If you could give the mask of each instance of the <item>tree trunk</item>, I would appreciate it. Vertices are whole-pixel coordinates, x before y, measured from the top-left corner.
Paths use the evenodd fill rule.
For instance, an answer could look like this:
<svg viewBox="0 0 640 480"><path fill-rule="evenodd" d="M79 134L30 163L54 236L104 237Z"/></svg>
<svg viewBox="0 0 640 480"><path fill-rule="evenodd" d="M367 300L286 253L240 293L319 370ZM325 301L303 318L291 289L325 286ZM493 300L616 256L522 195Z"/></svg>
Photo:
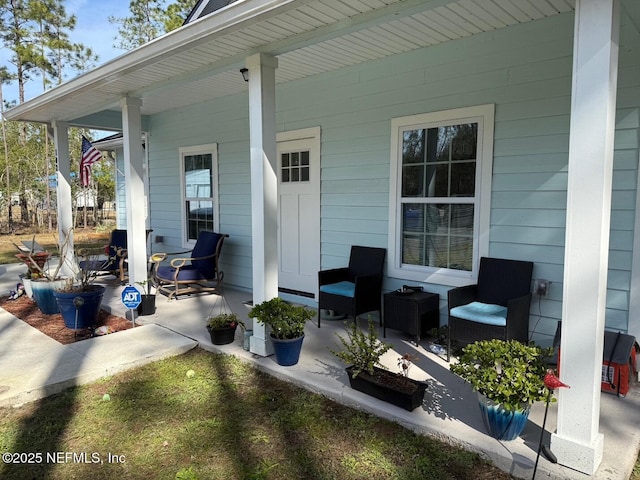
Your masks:
<svg viewBox="0 0 640 480"><path fill-rule="evenodd" d="M4 116L3 118L4 108L4 103L2 85L2 80L0 80L0 122L2 130L4 153L6 169L6 193L8 213L8 231L12 232L13 228L11 198L10 177L9 151Z"/></svg>

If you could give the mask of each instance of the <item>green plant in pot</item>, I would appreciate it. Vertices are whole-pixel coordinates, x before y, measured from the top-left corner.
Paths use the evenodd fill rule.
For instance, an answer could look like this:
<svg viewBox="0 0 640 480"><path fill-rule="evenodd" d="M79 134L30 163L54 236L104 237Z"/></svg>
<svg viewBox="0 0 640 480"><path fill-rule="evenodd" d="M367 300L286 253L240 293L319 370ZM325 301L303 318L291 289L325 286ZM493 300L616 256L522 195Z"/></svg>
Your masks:
<svg viewBox="0 0 640 480"><path fill-rule="evenodd" d="M245 324L239 318L237 314L224 312L207 318L207 328L211 337L211 340L214 345L222 345L232 343L235 337L235 333L238 326L240 326L243 331L245 328Z"/></svg>
<svg viewBox="0 0 640 480"><path fill-rule="evenodd" d="M269 327L271 338L274 348L277 362L281 365L287 366L296 364L298 362L304 334L304 328L307 321L314 317L315 312L303 306L294 305L276 297L256 305L248 312L248 316Z"/></svg>
<svg viewBox="0 0 640 480"><path fill-rule="evenodd" d="M543 379L548 367L545 361L552 353L552 349L546 349L532 344L528 345L512 340L491 339L476 342L463 348L457 363L450 364L450 370L469 383L478 394L480 407L485 426L491 435L501 440L512 440L518 437L526 424L531 405L535 402L547 399L547 391Z"/></svg>
<svg viewBox="0 0 640 480"><path fill-rule="evenodd" d="M379 340L378 333L373 320L368 318L368 331L363 331L359 326L357 320L346 325L347 337L336 334L342 346L342 350L329 350L349 366L346 369L351 387L410 411L422 404L427 384L407 377L408 364L402 363L401 373L395 373L384 368L380 361L382 356L392 348L391 344ZM412 358L409 354L402 357L408 361Z"/></svg>

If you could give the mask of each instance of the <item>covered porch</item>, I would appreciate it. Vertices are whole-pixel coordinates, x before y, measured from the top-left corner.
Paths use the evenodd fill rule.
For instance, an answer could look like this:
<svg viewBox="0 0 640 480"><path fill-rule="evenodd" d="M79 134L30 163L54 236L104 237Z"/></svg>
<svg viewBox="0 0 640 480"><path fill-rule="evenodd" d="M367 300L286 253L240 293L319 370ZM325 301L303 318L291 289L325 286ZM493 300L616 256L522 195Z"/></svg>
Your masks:
<svg viewBox="0 0 640 480"><path fill-rule="evenodd" d="M399 237L391 218L396 197L386 200L396 180L388 132L394 119L474 105L493 105L485 124L497 133L485 141L487 165L482 178L495 181L478 201L474 261L482 255L543 258L545 278L552 274L557 296L548 301L544 327L548 330L563 318L563 379L574 388L562 392L552 445L561 463L589 474L598 469L606 443L599 389L606 303L624 304L611 321L632 333L638 332L638 279L640 263L632 248L611 258L628 268L614 278L626 285L608 299L613 163L617 95L622 89L625 97L620 121L637 137L637 86L632 58L638 46L639 4L630 0L576 0L504 2L502 7L479 1L360 1L357 12L346 2L242 1L215 12L9 111L7 119L48 123L56 143L59 175L59 216L62 230L71 224L68 128L75 125L123 131L129 240L130 275L133 283L146 277L144 208L139 199L144 197L142 132L150 132L150 170L155 170L150 219L162 224L174 246L184 242L180 228L167 221L166 211L180 215L183 199L174 184L178 152L193 137L191 131L216 118L216 129L201 131L194 143L220 144L221 164L228 169L219 177L228 194L219 226L222 233L231 233L230 283L250 288L256 302L278 295L278 190L276 160L277 133L318 127L322 132L322 183L316 195L324 229L317 237L317 263L325 268L337 264L352 238L388 247L396 262L388 261L386 288L390 290L413 278L400 268L395 240ZM336 212L370 187L376 189L377 209L370 217L340 218ZM633 206L618 217L627 240L639 231L637 207ZM419 282L443 295L452 284L421 270ZM626 30L628 71L618 64L620 19ZM334 364L325 358L326 340L312 350L320 363L306 366L320 372ZM263 356L269 353L264 331L256 329L251 352ZM337 135L349 127L359 143L378 147L363 152L347 148L354 140ZM543 196L521 195L517 211L509 215L514 192L543 192ZM637 169L637 139L624 157ZM231 189L245 193L251 204L229 196ZM433 376L439 382L447 368L434 365ZM249 69L248 85L238 77L240 67ZM618 86L618 71L624 72L628 90ZM448 411L440 415L445 425L457 416ZM334 100L330 92L343 88L345 97ZM342 235L339 243L328 240L336 230ZM360 123L352 127L352 113L357 110ZM185 123L181 138L170 136ZM473 283L473 268L466 279L456 281ZM328 99L313 97L320 88ZM341 203L330 204L337 192ZM529 78L541 73L532 87ZM472 439L476 430L463 432ZM324 327L313 335L326 335ZM356 182L359 190L348 190Z"/></svg>

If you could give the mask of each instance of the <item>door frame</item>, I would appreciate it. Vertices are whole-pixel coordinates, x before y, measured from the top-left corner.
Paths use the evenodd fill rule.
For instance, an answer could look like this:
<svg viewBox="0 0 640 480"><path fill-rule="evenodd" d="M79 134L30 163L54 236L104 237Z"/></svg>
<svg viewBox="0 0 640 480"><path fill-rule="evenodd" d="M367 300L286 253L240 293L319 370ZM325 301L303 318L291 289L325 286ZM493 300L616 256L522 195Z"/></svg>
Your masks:
<svg viewBox="0 0 640 480"><path fill-rule="evenodd" d="M312 187L317 195L317 209L315 213L317 220L317 227L314 237L316 238L315 253L317 257L314 262L318 270L320 269L320 189L321 181L320 177L321 171L321 128L318 126L302 129L292 130L277 133L277 144L295 141L304 141L308 143L310 147L310 160ZM289 297L300 303L311 304L317 300L317 278L316 285L313 293L315 298L299 295L292 291L285 289L281 291L279 286L280 295L284 298ZM278 152L277 159L277 174L278 190L280 190L281 179L280 160L280 156ZM280 224L278 224L278 251L279 255L278 264L278 268L280 271L280 261L281 257L280 252L281 241L280 237L281 233ZM280 193L278 193L278 220L280 217ZM277 150L279 153L279 146Z"/></svg>

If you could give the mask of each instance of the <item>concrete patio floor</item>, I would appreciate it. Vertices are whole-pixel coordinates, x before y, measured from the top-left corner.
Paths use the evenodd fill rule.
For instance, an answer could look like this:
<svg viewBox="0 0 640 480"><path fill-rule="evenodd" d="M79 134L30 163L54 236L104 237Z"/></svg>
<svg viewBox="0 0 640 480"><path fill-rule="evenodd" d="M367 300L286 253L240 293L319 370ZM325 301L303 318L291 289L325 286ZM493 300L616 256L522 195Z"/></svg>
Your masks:
<svg viewBox="0 0 640 480"><path fill-rule="evenodd" d="M397 358L407 352L419 358L409 372L412 378L426 381L429 385L422 405L411 413L351 389L343 365L328 349L337 347L336 333L344 334L344 321L324 321L319 329L313 320L308 323L300 363L291 367L280 367L273 357L259 357L243 349L240 329L232 345L212 346L205 324L205 317L211 310L221 308L220 296L204 294L168 302L164 296L158 296L156 314L137 318L138 328L65 346L59 344L0 309L0 405L15 405L46 396L75 384L84 383L156 360L183 353L198 345L205 350L236 355L275 377L291 382L345 404L397 422L417 432L433 436L481 453L499 467L519 478L532 478L544 411L542 401L533 407L528 424L520 438L510 442L500 442L486 435L475 395L467 384L449 372L448 363L442 358L430 352L426 339L416 346L403 333L388 329L386 340L395 346L383 359L389 369L396 371ZM640 445L640 390L636 384L626 398L602 393L601 402L600 431L605 435L603 460L596 474L591 476L549 462L544 456L540 457L536 479L628 479L635 463ZM229 309L239 314L251 329L246 302L251 300L251 293L226 287L225 296ZM124 316L126 312L120 297L121 287L109 276L103 282L108 288L103 305L114 313ZM5 295L13 288L24 266L17 265L0 265L0 295ZM557 404L550 404L544 442L549 445L549 433L556 428Z"/></svg>

